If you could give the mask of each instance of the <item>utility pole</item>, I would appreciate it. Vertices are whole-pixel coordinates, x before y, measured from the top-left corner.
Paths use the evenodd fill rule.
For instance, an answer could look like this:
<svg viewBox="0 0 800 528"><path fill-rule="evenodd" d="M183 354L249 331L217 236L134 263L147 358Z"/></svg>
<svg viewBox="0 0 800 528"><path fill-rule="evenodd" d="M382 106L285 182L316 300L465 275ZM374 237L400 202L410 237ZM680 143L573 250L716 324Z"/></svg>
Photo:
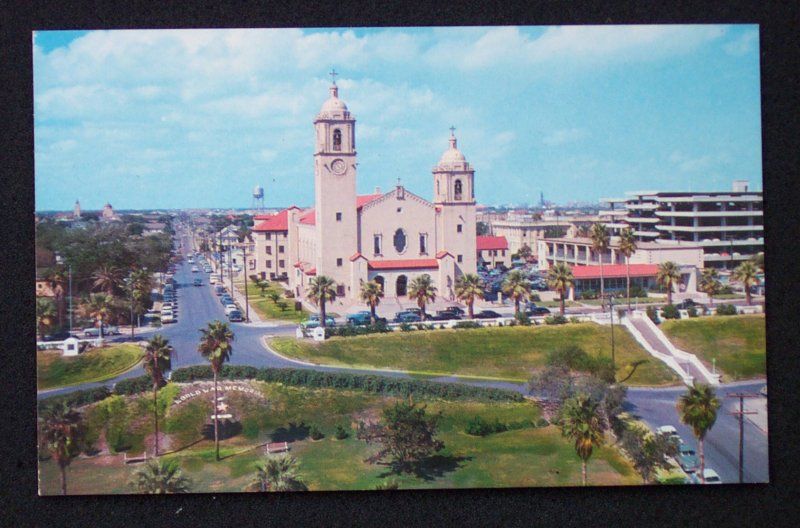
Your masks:
<svg viewBox="0 0 800 528"><path fill-rule="evenodd" d="M743 472L744 456L743 449L744 441L743 434L744 416L747 415L758 414L757 411L745 411L743 407L744 398L756 398L761 397L757 394L742 392L735 393L728 393L726 397L739 399L739 410L728 414L738 417L739 425L739 451L738 474L739 483L743 483Z"/></svg>
<svg viewBox="0 0 800 528"><path fill-rule="evenodd" d="M228 253L228 268L229 274L230 288L231 296L233 295L234 287L233 283L232 260L232 244L229 237L227 245Z"/></svg>
<svg viewBox="0 0 800 528"><path fill-rule="evenodd" d="M612 363L612 367L616 373L615 354L615 346L614 327L613 294L609 293L605 295L605 299L608 299L609 308L610 312L611 330L611 345Z"/></svg>
<svg viewBox="0 0 800 528"><path fill-rule="evenodd" d="M245 303L245 308L246 312L245 317L245 322L249 324L249 298L247 284L247 269L248 271L247 262L247 238L246 236L242 245L243 257L243 265L244 281Z"/></svg>
<svg viewBox="0 0 800 528"><path fill-rule="evenodd" d="M71 264L68 264L68 277L69 299L69 330L71 334L73 327L73 305L72 282L72 275Z"/></svg>

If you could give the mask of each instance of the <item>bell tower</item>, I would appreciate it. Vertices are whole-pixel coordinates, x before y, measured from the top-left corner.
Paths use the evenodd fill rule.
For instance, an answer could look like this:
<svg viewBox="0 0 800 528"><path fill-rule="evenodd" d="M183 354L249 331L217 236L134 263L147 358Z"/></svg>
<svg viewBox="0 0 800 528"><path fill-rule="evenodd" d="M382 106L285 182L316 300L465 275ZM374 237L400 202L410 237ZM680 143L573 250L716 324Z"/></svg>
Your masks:
<svg viewBox="0 0 800 528"><path fill-rule="evenodd" d="M434 201L437 211L437 220L440 236L437 242L437 251L448 251L456 257L456 275L477 272L476 235L476 218L474 190L474 170L457 147L457 140L454 133L456 128L450 127L449 147L443 154L438 164L433 168L434 186Z"/></svg>
<svg viewBox="0 0 800 528"><path fill-rule="evenodd" d="M343 285L349 283L349 267L343 264L357 251L356 163L355 136L355 119L350 113L346 105L339 97L335 78L338 74L333 69L330 74L332 79L329 97L314 120L315 134L314 170L315 174L315 211L317 275L327 275Z"/></svg>

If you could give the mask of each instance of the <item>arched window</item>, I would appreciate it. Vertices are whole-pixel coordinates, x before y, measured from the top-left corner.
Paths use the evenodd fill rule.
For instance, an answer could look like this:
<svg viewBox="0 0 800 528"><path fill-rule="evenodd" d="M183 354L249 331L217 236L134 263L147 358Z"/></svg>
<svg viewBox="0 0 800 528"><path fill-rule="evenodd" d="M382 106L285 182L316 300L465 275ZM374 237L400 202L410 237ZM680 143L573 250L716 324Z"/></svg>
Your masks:
<svg viewBox="0 0 800 528"><path fill-rule="evenodd" d="M396 231L393 238L394 247L398 253L402 253L405 251L407 244L407 239L406 234L404 230L399 228Z"/></svg>
<svg viewBox="0 0 800 528"><path fill-rule="evenodd" d="M341 145L342 137L341 132L339 129L335 129L333 133L333 150L336 151L340 151L341 149Z"/></svg>
<svg viewBox="0 0 800 528"><path fill-rule="evenodd" d="M456 200L461 200L462 198L462 184L461 180L456 180L454 185L455 199Z"/></svg>
<svg viewBox="0 0 800 528"><path fill-rule="evenodd" d="M396 296L403 296L407 295L407 284L408 280L406 275L400 275L396 281Z"/></svg>
<svg viewBox="0 0 800 528"><path fill-rule="evenodd" d="M385 278L379 275L373 279L380 287L382 292L385 291Z"/></svg>

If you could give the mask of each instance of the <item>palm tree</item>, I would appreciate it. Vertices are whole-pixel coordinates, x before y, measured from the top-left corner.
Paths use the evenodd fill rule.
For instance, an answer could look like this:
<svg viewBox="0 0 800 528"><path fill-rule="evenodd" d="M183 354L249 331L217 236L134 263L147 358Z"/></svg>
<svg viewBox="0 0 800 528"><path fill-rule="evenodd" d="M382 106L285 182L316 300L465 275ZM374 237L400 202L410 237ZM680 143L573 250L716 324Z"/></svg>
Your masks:
<svg viewBox="0 0 800 528"><path fill-rule="evenodd" d="M637 248L636 240L632 228L624 228L620 235L619 246L618 251L625 257L626 267L626 295L628 299L628 311L631 311L630 275L630 258L635 252Z"/></svg>
<svg viewBox="0 0 800 528"><path fill-rule="evenodd" d="M38 337L42 341L45 331L53 325L56 314L56 307L52 300L42 297L36 297L36 322Z"/></svg>
<svg viewBox="0 0 800 528"><path fill-rule="evenodd" d="M464 301L468 308L469 319L473 319L474 315L474 303L476 299L483 299L485 285L481 278L475 274L466 274L458 278L455 284L455 292L458 299Z"/></svg>
<svg viewBox="0 0 800 528"><path fill-rule="evenodd" d="M502 293L513 300L515 305L515 315L519 315L520 311L520 302L529 297L531 290L531 285L522 271L518 270L514 270L508 273L502 284Z"/></svg>
<svg viewBox="0 0 800 528"><path fill-rule="evenodd" d="M582 482L585 487L587 483L587 463L593 452L593 448L601 446L604 440L602 424L598 407L598 403L585 394L580 394L575 397L569 399L564 402L561 413L561 422L562 435L573 440L575 449L582 462Z"/></svg>
<svg viewBox="0 0 800 528"><path fill-rule="evenodd" d="M679 266L674 262L668 261L658 265L656 280L658 284L666 288L668 305L672 305L672 294L674 286L681 283L681 276Z"/></svg>
<svg viewBox="0 0 800 528"><path fill-rule="evenodd" d="M759 252L750 259L763 274L765 268L763 267L765 266L764 261L764 252Z"/></svg>
<svg viewBox="0 0 800 528"><path fill-rule="evenodd" d="M560 312L562 316L565 314L565 298L567 293L574 285L574 277L571 268L566 263L556 263L548 269L547 278L548 287L560 293Z"/></svg>
<svg viewBox="0 0 800 528"><path fill-rule="evenodd" d="M156 458L159 454L158 449L158 433L157 391L164 383L164 372L171 368L171 354L172 348L164 337L157 333L149 340L145 349L144 364L145 371L151 378L153 385L153 392L155 445L154 450Z"/></svg>
<svg viewBox="0 0 800 528"><path fill-rule="evenodd" d="M291 455L286 454L278 456L269 456L256 464L257 472L254 483L259 486L260 491L264 492L271 491L279 492L290 491L307 491L308 489L306 485L298 474L299 466L297 459Z"/></svg>
<svg viewBox="0 0 800 528"><path fill-rule="evenodd" d="M62 495L67 495L66 469L79 451L80 421L80 414L69 407L65 401L48 409L40 415L41 432L43 440L47 449L58 466L61 474L61 489Z"/></svg>
<svg viewBox="0 0 800 528"><path fill-rule="evenodd" d="M759 284L758 272L758 268L754 262L750 261L744 261L734 269L731 275L731 279L734 281L742 284L745 291L747 305L751 305L752 301L751 287Z"/></svg>
<svg viewBox="0 0 800 528"><path fill-rule="evenodd" d="M207 328L201 329L201 338L198 350L203 358L209 362L213 373L214 387L214 401L213 405L214 419L214 428L216 457L217 461L220 461L219 451L218 402L218 375L224 363L230 360L232 353L232 343L234 336L227 323L219 321L208 322Z"/></svg>
<svg viewBox="0 0 800 528"><path fill-rule="evenodd" d="M93 284L94 288L103 292L112 297L122 283L122 273L119 269L109 266L103 266L92 274Z"/></svg>
<svg viewBox="0 0 800 528"><path fill-rule="evenodd" d="M701 277L699 282L700 290L708 295L712 307L713 305L713 296L718 293L721 287L721 284L719 280L719 274L717 268L708 268L702 269Z"/></svg>
<svg viewBox="0 0 800 528"><path fill-rule="evenodd" d="M426 320L426 313L425 308L427 303L436 301L437 289L433 284L431 276L427 274L423 274L413 279L408 286L408 298L417 300L417 305L421 310L422 320Z"/></svg>
<svg viewBox="0 0 800 528"><path fill-rule="evenodd" d="M361 283L360 298L361 300L369 305L371 314L371 321L374 325L377 319L376 313L376 309L384 295L382 285L375 281L370 281Z"/></svg>
<svg viewBox="0 0 800 528"><path fill-rule="evenodd" d="M594 223L590 230L590 237L592 241L592 249L597 252L600 265L600 295L602 299L604 296L604 276L603 259L605 251L608 249L610 240L609 233L605 225L601 223Z"/></svg>
<svg viewBox="0 0 800 528"><path fill-rule="evenodd" d="M187 477L183 476L177 459L170 460L151 460L144 466L135 471L129 484L136 491L140 493L149 494L189 493L191 481Z"/></svg>
<svg viewBox="0 0 800 528"><path fill-rule="evenodd" d="M88 300L85 300L81 307L84 314L96 320L100 329L99 336L102 341L103 337L103 329L104 321L108 320L114 308L113 303L113 298L102 293L91 294Z"/></svg>
<svg viewBox="0 0 800 528"><path fill-rule="evenodd" d="M700 468L699 472L702 483L705 483L704 474L705 463L704 454L704 439L709 430L713 427L717 417L717 412L720 406L720 402L711 386L700 384L696 384L688 389L687 393L681 396L677 404L677 408L682 422L692 428L694 436L698 439L698 450L700 462Z"/></svg>
<svg viewBox="0 0 800 528"><path fill-rule="evenodd" d="M65 285L67 282L67 275L63 267L54 267L46 277L48 283L55 296L56 306L58 313L58 317L59 327L63 321Z"/></svg>
<svg viewBox="0 0 800 528"><path fill-rule="evenodd" d="M335 280L324 275L312 278L307 289L307 296L309 300L320 307L320 327L326 328L326 303L334 301L337 297Z"/></svg>

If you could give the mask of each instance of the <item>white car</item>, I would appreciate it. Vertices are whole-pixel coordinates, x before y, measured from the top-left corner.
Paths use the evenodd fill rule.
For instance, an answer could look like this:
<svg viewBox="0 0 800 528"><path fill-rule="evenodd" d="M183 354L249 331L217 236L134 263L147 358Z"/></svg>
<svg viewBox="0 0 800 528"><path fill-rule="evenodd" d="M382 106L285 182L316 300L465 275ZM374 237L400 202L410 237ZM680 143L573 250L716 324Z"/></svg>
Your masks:
<svg viewBox="0 0 800 528"><path fill-rule="evenodd" d="M171 323L175 322L174 316L170 313L163 313L162 311L161 320L162 324Z"/></svg>
<svg viewBox="0 0 800 528"><path fill-rule="evenodd" d="M674 426L670 425L663 425L658 427L656 431L659 434L663 435L679 444L683 442L680 436Z"/></svg>
<svg viewBox="0 0 800 528"><path fill-rule="evenodd" d="M191 271L193 273L197 273L199 272L199 268L196 266L192 266Z"/></svg>
<svg viewBox="0 0 800 528"><path fill-rule="evenodd" d="M225 306L225 312L226 316L230 314L233 311L239 311L239 307L234 304L229 304Z"/></svg>
<svg viewBox="0 0 800 528"><path fill-rule="evenodd" d="M704 479L706 484L721 484L723 483L720 477L715 470L709 468L705 468L703 472ZM689 483L694 484L700 484L701 482L698 472L694 472L689 478Z"/></svg>
<svg viewBox="0 0 800 528"><path fill-rule="evenodd" d="M217 278L215 275L211 275L209 278L209 284L213 285L217 283Z"/></svg>

